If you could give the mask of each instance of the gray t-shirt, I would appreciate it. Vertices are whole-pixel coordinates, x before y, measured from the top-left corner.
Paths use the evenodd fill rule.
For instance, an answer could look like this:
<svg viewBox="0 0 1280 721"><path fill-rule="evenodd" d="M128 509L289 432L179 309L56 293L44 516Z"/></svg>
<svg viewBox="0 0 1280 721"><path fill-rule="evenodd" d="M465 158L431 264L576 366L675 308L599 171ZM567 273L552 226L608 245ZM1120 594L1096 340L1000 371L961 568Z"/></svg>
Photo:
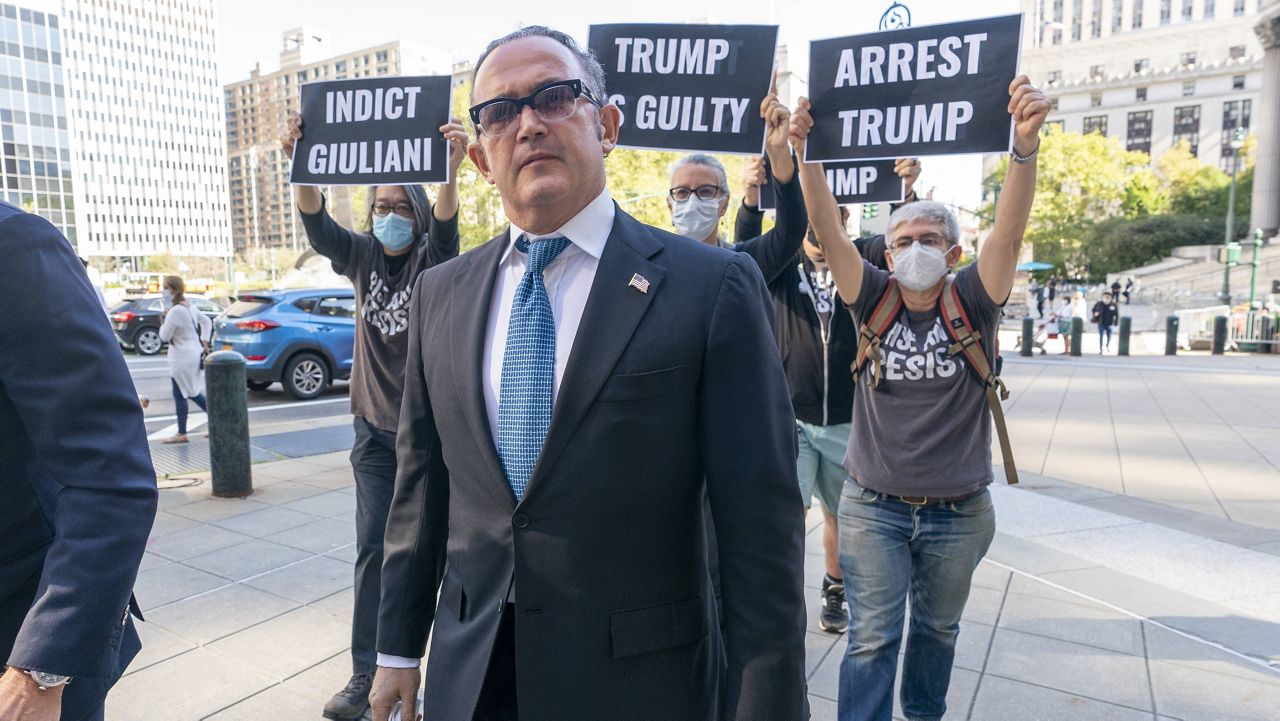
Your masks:
<svg viewBox="0 0 1280 721"><path fill-rule="evenodd" d="M863 380L869 366L855 384L851 432L845 459L846 470L861 486L893 495L953 497L977 491L992 482L990 412L983 387L963 357L950 357L946 348L952 342L944 326L940 308L918 314L904 308L882 339L885 385L875 390ZM959 270L955 280L964 308L974 328L980 332L990 359L994 353L994 340L1002 307L991 300L979 278L976 263ZM889 274L866 263L860 295L849 309L858 325L873 312L887 285Z"/></svg>

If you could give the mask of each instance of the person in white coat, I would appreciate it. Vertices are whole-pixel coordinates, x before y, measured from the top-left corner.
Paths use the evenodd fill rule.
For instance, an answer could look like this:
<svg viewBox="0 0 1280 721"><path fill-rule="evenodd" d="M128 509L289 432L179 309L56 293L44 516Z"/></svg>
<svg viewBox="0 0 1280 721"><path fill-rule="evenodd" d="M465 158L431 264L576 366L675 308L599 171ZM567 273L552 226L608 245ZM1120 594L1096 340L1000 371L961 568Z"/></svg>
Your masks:
<svg viewBox="0 0 1280 721"><path fill-rule="evenodd" d="M169 345L167 356L178 427L177 434L162 441L167 444L187 443L188 399L207 412L201 359L212 334L212 322L202 313L193 308L185 297L185 283L179 276L165 276L161 289L170 307L165 312L160 331L160 339Z"/></svg>

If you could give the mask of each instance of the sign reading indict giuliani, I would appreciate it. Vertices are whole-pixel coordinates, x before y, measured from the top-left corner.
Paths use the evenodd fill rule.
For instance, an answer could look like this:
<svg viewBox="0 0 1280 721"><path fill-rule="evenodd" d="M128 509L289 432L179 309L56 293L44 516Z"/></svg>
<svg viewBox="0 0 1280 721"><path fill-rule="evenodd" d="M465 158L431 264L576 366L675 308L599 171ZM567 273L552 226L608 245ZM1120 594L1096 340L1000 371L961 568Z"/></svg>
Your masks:
<svg viewBox="0 0 1280 721"><path fill-rule="evenodd" d="M811 43L809 86L814 126L806 147L807 161L849 160L1009 151L1012 140L1012 120L1008 108L1008 88L1017 72L1020 51L1022 15L1014 15L815 41Z"/></svg>
<svg viewBox="0 0 1280 721"><path fill-rule="evenodd" d="M450 76L364 78L310 83L301 86L301 112L303 120L303 138L296 143L290 182L305 185L356 185L442 183L448 180L448 143L438 131L449 119L451 84Z"/></svg>
<svg viewBox="0 0 1280 721"><path fill-rule="evenodd" d="M894 172L896 159L823 163L827 183L835 196L839 205L885 202L900 202L905 196L905 181ZM760 190L760 210L773 209L776 205L772 185L767 182Z"/></svg>
<svg viewBox="0 0 1280 721"><path fill-rule="evenodd" d="M778 26L736 25L608 24L590 27L589 46L605 68L607 98L621 110L623 118L618 145L635 148L751 154L762 153L765 125L758 109L770 86Z"/></svg>

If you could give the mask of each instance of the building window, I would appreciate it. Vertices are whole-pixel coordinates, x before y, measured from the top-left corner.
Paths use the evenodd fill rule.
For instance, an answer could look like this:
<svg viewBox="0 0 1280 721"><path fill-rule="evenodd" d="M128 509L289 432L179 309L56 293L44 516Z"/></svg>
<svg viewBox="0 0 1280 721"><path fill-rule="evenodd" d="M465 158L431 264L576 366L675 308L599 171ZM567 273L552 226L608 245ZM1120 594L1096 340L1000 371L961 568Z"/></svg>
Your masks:
<svg viewBox="0 0 1280 721"><path fill-rule="evenodd" d="M1071 40L1076 41L1081 40L1082 32L1083 0L1073 0L1073 15L1071 25Z"/></svg>
<svg viewBox="0 0 1280 721"><path fill-rule="evenodd" d="M1129 112L1128 119L1126 142L1126 150L1131 151L1142 152L1150 154L1151 148L1152 120L1153 111Z"/></svg>
<svg viewBox="0 0 1280 721"><path fill-rule="evenodd" d="M1062 72L1058 70L1048 72L1047 82L1047 86L1051 88L1059 86L1062 80Z"/></svg>
<svg viewBox="0 0 1280 721"><path fill-rule="evenodd" d="M1173 139L1175 144L1181 141L1186 141L1190 147L1190 152L1194 155L1198 155L1198 147L1200 124L1200 105L1179 107L1175 108L1174 121L1174 134Z"/></svg>
<svg viewBox="0 0 1280 721"><path fill-rule="evenodd" d="M1105 65L1098 64L1100 65L1092 65L1090 68L1090 80L1104 80L1106 76Z"/></svg>
<svg viewBox="0 0 1280 721"><path fill-rule="evenodd" d="M1050 98L1051 110L1056 111L1059 109L1059 98L1055 97Z"/></svg>
<svg viewBox="0 0 1280 721"><path fill-rule="evenodd" d="M1051 128L1055 128L1059 133L1064 132L1064 120L1052 120L1045 123L1043 127L1043 131L1046 132Z"/></svg>
<svg viewBox="0 0 1280 721"><path fill-rule="evenodd" d="M1095 39L1101 38L1102 30L1102 20L1103 0L1093 0L1091 15L1091 37Z"/></svg>
<svg viewBox="0 0 1280 721"><path fill-rule="evenodd" d="M1104 136L1107 135L1107 115L1099 115L1097 116L1086 116L1083 120L1083 134L1088 134L1096 132Z"/></svg>
<svg viewBox="0 0 1280 721"><path fill-rule="evenodd" d="M1238 128L1249 129L1251 118L1251 100L1228 101L1223 103L1221 150L1221 155L1224 162L1222 168L1225 172L1231 172L1230 160L1233 154L1229 146L1234 131Z"/></svg>
<svg viewBox="0 0 1280 721"><path fill-rule="evenodd" d="M1063 18L1063 6L1064 0L1053 0L1053 21L1061 25ZM1054 45L1061 44L1063 35L1062 29L1055 29L1053 32L1052 41Z"/></svg>
<svg viewBox="0 0 1280 721"><path fill-rule="evenodd" d="M1131 29L1136 30L1143 28L1143 8L1144 0L1135 0L1132 11L1133 11L1133 15Z"/></svg>
<svg viewBox="0 0 1280 721"><path fill-rule="evenodd" d="M1135 102L1145 102L1147 99L1147 87L1143 86L1144 87L1137 87L1135 90Z"/></svg>
<svg viewBox="0 0 1280 721"><path fill-rule="evenodd" d="M1113 0L1112 19L1112 34L1121 32L1123 27L1123 0Z"/></svg>
<svg viewBox="0 0 1280 721"><path fill-rule="evenodd" d="M1182 97L1192 97L1195 93L1195 81L1184 81L1182 87Z"/></svg>
<svg viewBox="0 0 1280 721"><path fill-rule="evenodd" d="M1197 63L1197 56L1196 52L1192 51L1190 52L1184 52L1180 54L1180 65L1185 68L1195 67Z"/></svg>
<svg viewBox="0 0 1280 721"><path fill-rule="evenodd" d="M1232 77L1232 90L1244 90L1245 86L1246 76L1242 75L1237 75Z"/></svg>
<svg viewBox="0 0 1280 721"><path fill-rule="evenodd" d="M1103 95L1101 91L1095 91L1090 94L1090 107L1095 107L1093 108L1101 107L1102 103Z"/></svg>
<svg viewBox="0 0 1280 721"><path fill-rule="evenodd" d="M376 56L376 62L380 64L388 62L388 52L384 50L382 51L377 51ZM1210 2L1213 0L1209 0Z"/></svg>
<svg viewBox="0 0 1280 721"><path fill-rule="evenodd" d="M1150 62L1148 58L1140 58L1134 62L1134 74L1140 74L1150 69Z"/></svg>
<svg viewBox="0 0 1280 721"><path fill-rule="evenodd" d="M1170 23L1171 19L1171 8L1172 0L1160 0L1160 25L1166 25Z"/></svg>
<svg viewBox="0 0 1280 721"><path fill-rule="evenodd" d="M1245 12L1246 0L1235 0L1233 14L1236 17L1244 16Z"/></svg>
<svg viewBox="0 0 1280 721"><path fill-rule="evenodd" d="M1194 4L1194 0L1182 0L1182 19L1185 21L1191 21L1193 17Z"/></svg>
<svg viewBox="0 0 1280 721"><path fill-rule="evenodd" d="M1213 19L1215 15L1215 0L1204 0L1204 6L1203 15L1204 19Z"/></svg>
<svg viewBox="0 0 1280 721"><path fill-rule="evenodd" d="M1239 60L1245 58L1246 46L1242 45L1230 46L1229 53L1229 58L1233 60Z"/></svg>

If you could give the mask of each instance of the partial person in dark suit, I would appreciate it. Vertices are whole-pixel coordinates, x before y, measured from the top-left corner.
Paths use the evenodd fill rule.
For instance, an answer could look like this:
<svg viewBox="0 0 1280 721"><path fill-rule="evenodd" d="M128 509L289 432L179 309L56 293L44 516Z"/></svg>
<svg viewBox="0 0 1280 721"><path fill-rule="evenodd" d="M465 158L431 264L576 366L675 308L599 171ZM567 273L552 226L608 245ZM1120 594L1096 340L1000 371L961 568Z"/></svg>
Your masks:
<svg viewBox="0 0 1280 721"><path fill-rule="evenodd" d="M564 33L531 26L493 42L477 62L471 115L480 134L469 156L500 193L512 228L471 253L424 272L413 297L407 376L397 444L399 471L387 530L378 638L379 666L371 698L375 720L385 719L396 700L412 703L419 685L418 663L432 638L425 690L426 715L434 721L510 720L539 721L648 719L797 721L808 717L804 673L803 532L795 470L795 434L785 378L769 327L767 291L757 264L744 254L708 246L640 223L617 207L606 188L604 158L616 145L621 113L605 101L603 70ZM718 543L724 614L719 628L713 619L702 519L703 493L709 498Z"/></svg>
<svg viewBox="0 0 1280 721"><path fill-rule="evenodd" d="M138 610L130 596L156 509L157 491L137 394L102 308L80 261L65 238L45 220L0 201L0 238L7 255L0 269L0 419L0 571L0 659L8 666L0 680L0 721L94 721L102 719L105 695L141 647L129 610ZM55 318L56 324L31 323L31 318Z"/></svg>

